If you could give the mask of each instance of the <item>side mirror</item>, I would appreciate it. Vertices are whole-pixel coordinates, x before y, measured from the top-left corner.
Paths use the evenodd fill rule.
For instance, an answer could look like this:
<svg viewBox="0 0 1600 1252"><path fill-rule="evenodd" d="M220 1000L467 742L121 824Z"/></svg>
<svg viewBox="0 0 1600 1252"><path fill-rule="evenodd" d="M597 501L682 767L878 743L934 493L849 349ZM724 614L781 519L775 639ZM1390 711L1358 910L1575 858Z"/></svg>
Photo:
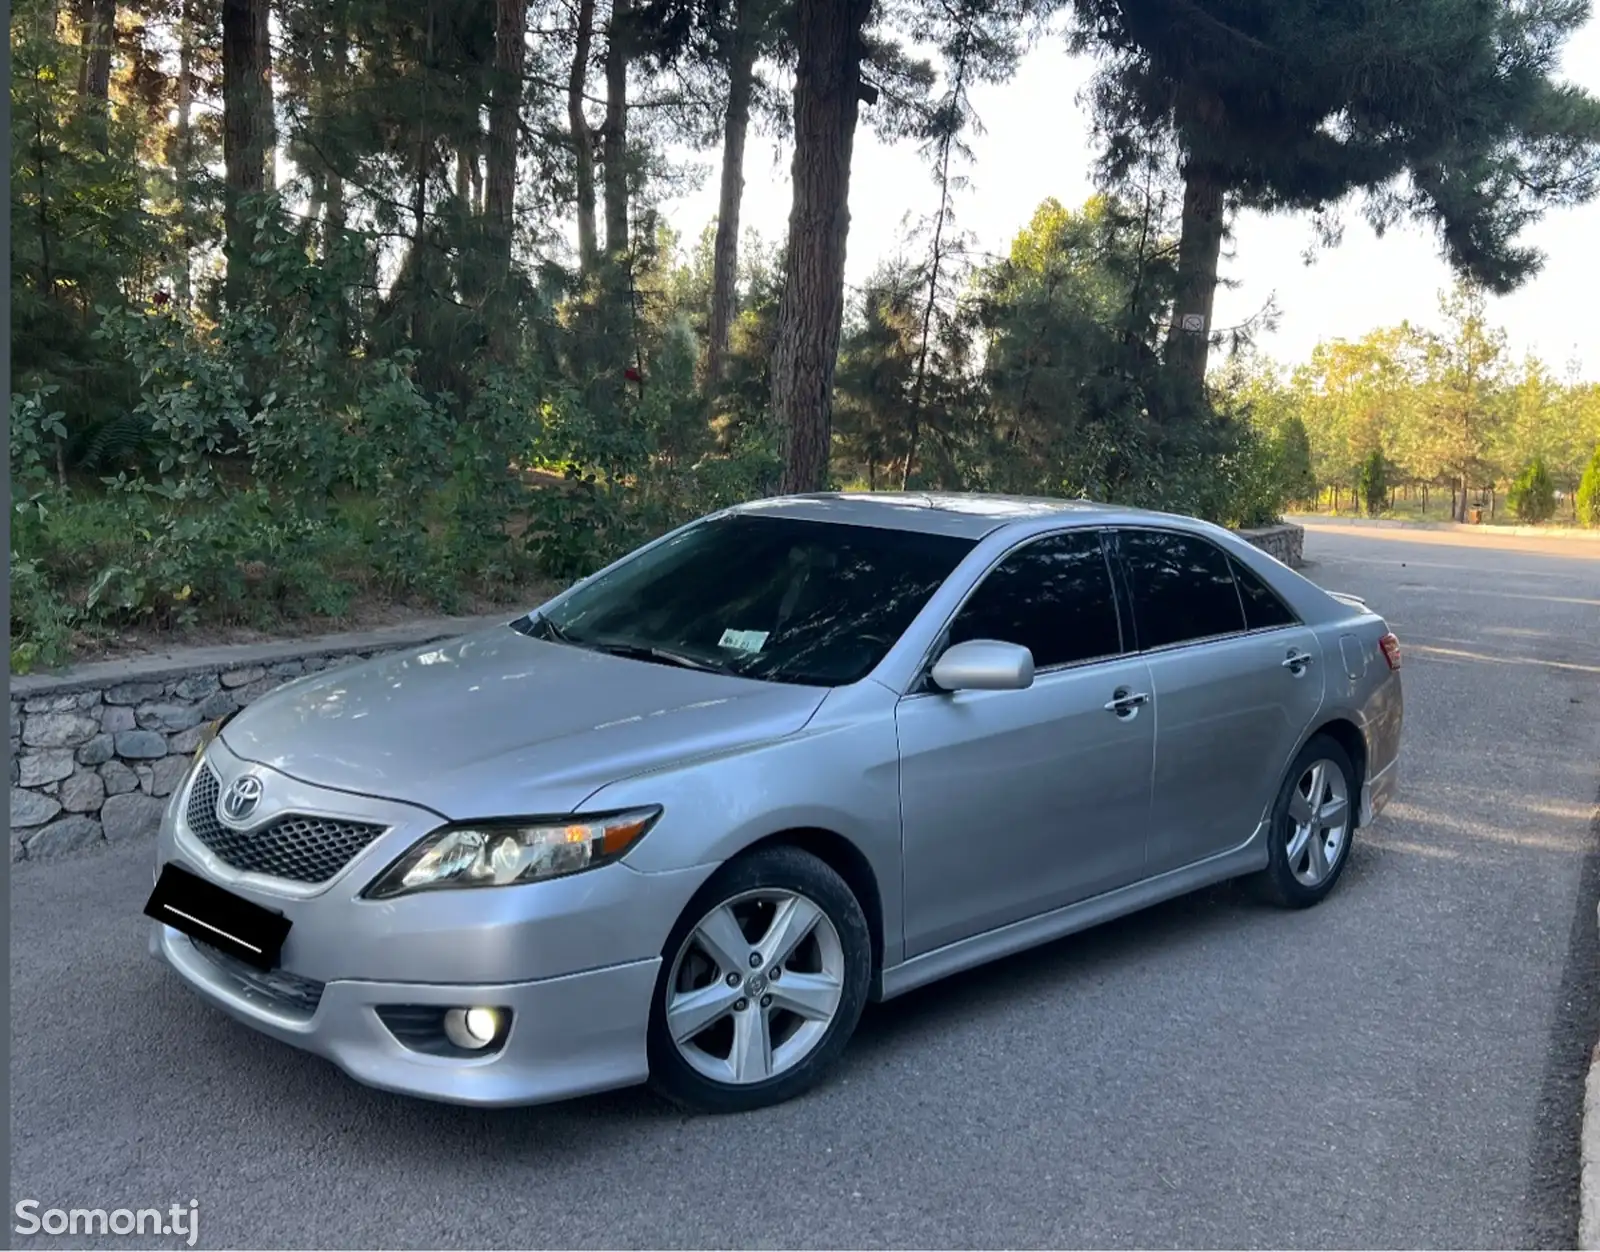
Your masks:
<svg viewBox="0 0 1600 1252"><path fill-rule="evenodd" d="M1034 664L1031 651L1023 646L992 640L972 640L949 647L932 668L930 676L935 685L944 691L979 690L1021 690L1031 686L1034 676Z"/></svg>

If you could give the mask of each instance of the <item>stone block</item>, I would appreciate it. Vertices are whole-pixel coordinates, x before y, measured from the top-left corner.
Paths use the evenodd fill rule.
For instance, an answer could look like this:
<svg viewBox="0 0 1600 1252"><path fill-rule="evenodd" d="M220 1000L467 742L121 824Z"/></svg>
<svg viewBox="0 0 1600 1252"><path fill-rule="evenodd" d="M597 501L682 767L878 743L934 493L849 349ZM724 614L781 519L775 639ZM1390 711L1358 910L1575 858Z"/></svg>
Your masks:
<svg viewBox="0 0 1600 1252"><path fill-rule="evenodd" d="M25 788L39 787L67 778L75 771L75 751L71 748L54 748L35 751L21 756L18 783Z"/></svg>
<svg viewBox="0 0 1600 1252"><path fill-rule="evenodd" d="M137 790L139 785L137 776L132 769L118 761L111 761L100 767L100 773L105 785L107 794L113 796L129 793Z"/></svg>
<svg viewBox="0 0 1600 1252"><path fill-rule="evenodd" d="M54 818L61 810L62 806L57 800L36 792L12 787L10 799L10 824L13 829L39 827Z"/></svg>
<svg viewBox="0 0 1600 1252"><path fill-rule="evenodd" d="M101 824L92 818L81 816L70 816L54 822L25 837L24 842L28 860L49 859L70 854L99 844L104 838Z"/></svg>
<svg viewBox="0 0 1600 1252"><path fill-rule="evenodd" d="M82 769L63 782L60 793L61 806L68 812L88 814L98 811L105 798L105 787L102 777L92 769Z"/></svg>
<svg viewBox="0 0 1600 1252"><path fill-rule="evenodd" d="M120 842L154 835L158 829L166 803L158 798L135 793L108 797L101 811L101 825L106 839L111 842Z"/></svg>
<svg viewBox="0 0 1600 1252"><path fill-rule="evenodd" d="M31 714L26 718L22 738L25 746L41 748L52 748L76 746L86 743L101 730L97 718L75 711Z"/></svg>
<svg viewBox="0 0 1600 1252"><path fill-rule="evenodd" d="M202 715L193 704L161 703L140 706L136 711L136 721L139 728L167 733L179 732L194 726L202 720Z"/></svg>
<svg viewBox="0 0 1600 1252"><path fill-rule="evenodd" d="M114 742L116 754L125 759L156 759L167 756L169 749L166 737L156 731L140 729L122 732L115 735Z"/></svg>
<svg viewBox="0 0 1600 1252"><path fill-rule="evenodd" d="M99 765L111 760L114 754L114 737L110 734L102 733L97 735L77 750L77 760L81 765L92 766Z"/></svg>

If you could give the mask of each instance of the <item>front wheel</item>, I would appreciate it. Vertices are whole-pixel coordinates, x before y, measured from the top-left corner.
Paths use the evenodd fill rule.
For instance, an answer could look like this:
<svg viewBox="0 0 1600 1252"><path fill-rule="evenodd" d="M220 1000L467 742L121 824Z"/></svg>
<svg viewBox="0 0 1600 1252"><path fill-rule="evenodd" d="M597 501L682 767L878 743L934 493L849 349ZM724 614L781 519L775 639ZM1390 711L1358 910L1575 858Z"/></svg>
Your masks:
<svg viewBox="0 0 1600 1252"><path fill-rule="evenodd" d="M1269 833L1269 864L1259 877L1268 897L1284 907L1302 908L1317 904L1330 893L1347 863L1355 821L1355 772L1346 750L1332 737L1318 734L1307 743L1289 769L1273 813Z"/></svg>
<svg viewBox="0 0 1600 1252"><path fill-rule="evenodd" d="M737 859L722 868L695 897L669 938L651 1013L648 1040L652 1086L677 1104L701 1112L740 1112L769 1106L796 1097L817 1083L842 1051L862 1014L871 974L871 939L861 906L843 879L823 861L795 847L774 847Z"/></svg>

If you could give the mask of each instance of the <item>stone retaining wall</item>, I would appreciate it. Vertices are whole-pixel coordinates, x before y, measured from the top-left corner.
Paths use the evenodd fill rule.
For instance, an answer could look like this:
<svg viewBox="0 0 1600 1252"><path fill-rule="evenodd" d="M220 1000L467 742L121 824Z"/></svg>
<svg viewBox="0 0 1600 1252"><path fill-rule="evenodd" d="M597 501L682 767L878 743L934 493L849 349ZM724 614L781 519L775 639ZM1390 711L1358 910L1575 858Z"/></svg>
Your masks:
<svg viewBox="0 0 1600 1252"><path fill-rule="evenodd" d="M10 837L12 861L51 858L97 845L154 835L168 798L182 780L206 723L244 706L293 678L460 634L508 617L437 620L395 630L239 647L195 649L170 655L85 665L54 674L13 678L10 706Z"/></svg>
<svg viewBox="0 0 1600 1252"><path fill-rule="evenodd" d="M53 857L101 844L153 835L169 797L182 780L205 724L247 704L294 677L459 635L506 618L484 619L444 619L364 634L236 647L194 649L169 655L84 665L55 674L14 678L10 708L10 840L12 861ZM1302 529L1286 525L1239 533L1290 566L1301 564Z"/></svg>
<svg viewBox="0 0 1600 1252"><path fill-rule="evenodd" d="M1298 570L1304 565L1303 554L1304 530L1301 526L1290 523L1285 523L1275 526L1237 531L1239 535L1290 567Z"/></svg>

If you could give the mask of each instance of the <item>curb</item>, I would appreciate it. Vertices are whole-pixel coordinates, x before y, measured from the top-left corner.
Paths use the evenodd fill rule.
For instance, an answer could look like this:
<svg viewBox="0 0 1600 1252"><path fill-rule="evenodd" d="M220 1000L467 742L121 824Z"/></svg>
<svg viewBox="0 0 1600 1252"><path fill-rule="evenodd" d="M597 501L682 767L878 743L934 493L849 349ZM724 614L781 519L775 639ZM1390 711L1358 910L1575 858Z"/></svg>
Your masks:
<svg viewBox="0 0 1600 1252"><path fill-rule="evenodd" d="M1600 542L1600 531L1573 527L1550 527L1485 523L1477 524L1399 519L1365 518L1308 514L1286 514L1284 519L1307 529L1339 527L1355 527L1482 534L1567 540L1578 542Z"/></svg>
<svg viewBox="0 0 1600 1252"><path fill-rule="evenodd" d="M1580 1252L1600 1252L1600 1044L1596 1045L1587 1076L1580 1141L1580 1172L1579 1193L1580 1207L1577 1246ZM1600 905L1597 905L1597 921L1600 921Z"/></svg>

